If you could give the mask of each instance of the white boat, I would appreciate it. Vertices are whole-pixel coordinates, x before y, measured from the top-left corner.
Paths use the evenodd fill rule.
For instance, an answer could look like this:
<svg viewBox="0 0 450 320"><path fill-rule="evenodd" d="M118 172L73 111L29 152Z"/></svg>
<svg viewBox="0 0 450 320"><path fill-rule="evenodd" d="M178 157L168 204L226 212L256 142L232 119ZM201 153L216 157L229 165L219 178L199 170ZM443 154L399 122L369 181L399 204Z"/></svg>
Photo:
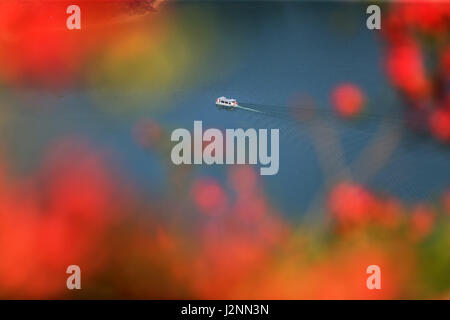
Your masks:
<svg viewBox="0 0 450 320"><path fill-rule="evenodd" d="M234 107L238 106L238 102L234 99L229 99L225 97L220 97L216 99L216 105L220 107L230 108L234 108Z"/></svg>

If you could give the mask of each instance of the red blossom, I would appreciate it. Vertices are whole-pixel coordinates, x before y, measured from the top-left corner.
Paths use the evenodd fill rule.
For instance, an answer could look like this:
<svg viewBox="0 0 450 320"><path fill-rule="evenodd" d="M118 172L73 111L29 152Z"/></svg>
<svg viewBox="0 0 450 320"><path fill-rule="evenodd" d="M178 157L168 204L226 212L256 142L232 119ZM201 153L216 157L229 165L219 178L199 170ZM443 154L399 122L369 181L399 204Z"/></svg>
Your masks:
<svg viewBox="0 0 450 320"><path fill-rule="evenodd" d="M121 30L117 24L123 17L133 13L130 10L135 0L127 0L123 1L107 0L98 1L80 0L76 3L82 8L82 21L81 30L68 31L66 25L67 14L66 9L74 2L67 0L45 1L34 1L10 0L0 2L0 77L9 83L16 84L30 83L53 87L60 87L74 83L80 76L84 66L93 52L103 49L110 39L114 38ZM110 22L116 20L116 25Z"/></svg>
<svg viewBox="0 0 450 320"><path fill-rule="evenodd" d="M414 97L424 97L428 92L428 82L423 64L423 59L422 54L418 46L412 43L404 44L395 45L389 49L386 63L388 76L389 76L393 84L406 93Z"/></svg>
<svg viewBox="0 0 450 320"><path fill-rule="evenodd" d="M204 178L196 181L192 188L192 193L194 202L199 210L204 213L209 214L218 214L222 213L226 206L227 202L227 196L221 185L218 182L218 181L212 178Z"/></svg>
<svg viewBox="0 0 450 320"><path fill-rule="evenodd" d="M411 215L411 226L414 238L421 238L427 235L431 232L435 221L435 213L427 206L422 204L415 207Z"/></svg>
<svg viewBox="0 0 450 320"><path fill-rule="evenodd" d="M306 297L316 299L391 299L397 296L401 290L404 283L409 280L407 273L398 274L407 263L404 260L399 263L387 251L380 248L372 247L367 247L362 249L349 250L332 255L329 259L311 267L311 270L307 277ZM375 265L380 266L381 274L381 286L382 290L370 290L367 286L367 279L369 276L366 272L368 266Z"/></svg>
<svg viewBox="0 0 450 320"><path fill-rule="evenodd" d="M430 130L434 137L439 140L446 143L450 142L450 109L436 109L431 115L429 119L429 124Z"/></svg>
<svg viewBox="0 0 450 320"><path fill-rule="evenodd" d="M101 222L104 218L105 211L112 205L110 201L112 197L112 181L110 177L110 172L105 164L105 160L99 152L94 152L81 142L70 139L64 139L53 147L52 152L47 156L46 165L42 178L47 182L47 193L49 209L58 214L73 215L92 221L97 221Z"/></svg>
<svg viewBox="0 0 450 320"><path fill-rule="evenodd" d="M450 5L444 2L432 1L424 2L410 2L406 3L396 2L390 4L387 16L384 23L383 34L387 40L386 70L391 82L402 94L408 106L425 108L433 113L429 120L430 131L436 139L446 142L449 138L447 115L442 111L434 111L441 108L445 94L447 77L450 73L450 53L448 45L448 32L450 25ZM430 46L431 42L438 45Z"/></svg>
<svg viewBox="0 0 450 320"><path fill-rule="evenodd" d="M447 46L443 51L441 55L441 66L443 70L445 75L448 77L450 77L450 46Z"/></svg>
<svg viewBox="0 0 450 320"><path fill-rule="evenodd" d="M345 118L350 118L359 115L364 107L365 99L364 95L361 89L357 86L353 84L349 83L344 83L334 87L331 97L333 105L337 113L341 116Z"/></svg>
<svg viewBox="0 0 450 320"><path fill-rule="evenodd" d="M415 2L400 5L395 13L401 16L407 25L414 27L420 31L430 33L438 33L445 32L448 23L447 19L450 18L450 7L448 4L435 1L430 1L425 3Z"/></svg>
<svg viewBox="0 0 450 320"><path fill-rule="evenodd" d="M414 32L419 32L431 35L436 35L444 33L448 27L448 19L450 16L450 7L447 3L443 3L436 1L415 2L401 3L397 2L390 5L388 15L385 20L385 26L384 31L389 40L394 41L401 41L407 33Z"/></svg>
<svg viewBox="0 0 450 320"><path fill-rule="evenodd" d="M331 213L338 223L346 225L351 224L366 222L371 216L375 203L373 195L362 186L351 182L343 182L334 187L329 196L328 203Z"/></svg>
<svg viewBox="0 0 450 320"><path fill-rule="evenodd" d="M68 265L75 264L81 266L87 279L94 273L102 262L103 255L100 246L101 240L105 233L111 217L108 213L114 200L116 205L119 200L112 197L112 181L105 162L99 154L80 144L65 140L61 145L55 147L47 159L41 173L26 180L10 180L4 185L5 180L0 181L0 248L0 281L3 285L3 294L16 294L21 297L50 297L60 295L65 289L65 271Z"/></svg>

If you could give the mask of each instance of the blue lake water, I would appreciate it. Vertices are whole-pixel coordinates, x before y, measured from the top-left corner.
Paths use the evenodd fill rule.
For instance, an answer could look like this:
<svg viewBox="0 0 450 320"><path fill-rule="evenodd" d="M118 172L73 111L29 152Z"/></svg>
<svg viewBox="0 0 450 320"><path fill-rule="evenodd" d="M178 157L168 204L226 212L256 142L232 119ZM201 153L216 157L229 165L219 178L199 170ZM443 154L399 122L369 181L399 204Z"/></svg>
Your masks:
<svg viewBox="0 0 450 320"><path fill-rule="evenodd" d="M365 6L333 3L238 3L187 2L183 3L170 3L162 7L162 11L196 19L181 19L176 28L194 29L184 50L190 51L199 42L201 50L195 65L183 74L183 84L156 98L151 91L147 94L139 111L122 115L112 114L96 106L100 103L107 105L111 101L93 102L91 95L94 88L88 86L65 91L63 98L45 92L26 90L15 92L21 99L13 99L16 108L5 136L19 171L34 167L50 142L61 136L77 134L87 138L96 146L108 148L125 173L142 188L156 194L167 192L166 167L157 155L138 146L131 136L132 126L140 119L147 117L155 118L169 130L180 127L192 129L194 120L203 120L203 127L226 128L280 128L280 170L276 176L264 176L261 180L273 203L292 215L300 215L309 209L325 189L325 179L319 155L307 127L289 121L243 112L226 112L217 110L213 102L220 96L233 97L241 101L287 107L294 96L307 93L316 102L319 109L330 110L329 95L334 86L342 82L354 82L363 89L369 99L368 112L383 117L363 119L357 125L324 118L327 135L320 139L330 139L322 144L330 147L326 157L331 169L336 169L341 161L349 169L348 176L384 193L395 195L406 201L416 202L438 195L441 190L450 185L449 150L426 137L420 137L403 128L399 130L402 136L389 157L372 173L366 175L367 171L353 171L352 164L376 138L381 126L389 119L402 116L402 103L388 83L382 68L383 46L379 33L365 28ZM223 179L225 175L225 166L200 166L195 173L202 176L211 175ZM29 112L29 103L58 105L54 108ZM387 134L379 140L381 145L398 132L393 126L380 132ZM206 40L203 33L195 34L195 28L208 31ZM342 154L333 153L337 141ZM158 108L149 107L157 102ZM189 78L196 79L189 85ZM120 91L110 93L121 95Z"/></svg>

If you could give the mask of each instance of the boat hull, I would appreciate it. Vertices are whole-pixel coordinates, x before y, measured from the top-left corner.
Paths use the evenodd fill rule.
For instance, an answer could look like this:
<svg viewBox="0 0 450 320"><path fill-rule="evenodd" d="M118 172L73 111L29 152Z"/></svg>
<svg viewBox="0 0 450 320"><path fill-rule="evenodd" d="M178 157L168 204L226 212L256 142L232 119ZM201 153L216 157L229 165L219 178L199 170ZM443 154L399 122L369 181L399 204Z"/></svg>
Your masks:
<svg viewBox="0 0 450 320"><path fill-rule="evenodd" d="M231 106L219 104L216 103L216 107L219 109L232 110L236 110L236 106Z"/></svg>

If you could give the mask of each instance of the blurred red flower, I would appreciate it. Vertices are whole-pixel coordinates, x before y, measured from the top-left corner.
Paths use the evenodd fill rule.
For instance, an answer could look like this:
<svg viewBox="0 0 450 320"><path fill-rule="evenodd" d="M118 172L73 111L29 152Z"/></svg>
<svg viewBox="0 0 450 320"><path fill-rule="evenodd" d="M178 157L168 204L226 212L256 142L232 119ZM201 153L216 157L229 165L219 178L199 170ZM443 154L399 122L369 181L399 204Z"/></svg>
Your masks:
<svg viewBox="0 0 450 320"><path fill-rule="evenodd" d="M58 296L65 290L66 268L72 264L80 265L86 280L101 266L104 256L101 244L112 217L113 207L118 205L119 199L113 196L113 184L110 171L100 153L91 151L86 145L70 140L63 140L53 148L39 174L23 180L11 181L0 187L0 261L0 280L3 285L2 294L24 297L47 297Z"/></svg>
<svg viewBox="0 0 450 320"><path fill-rule="evenodd" d="M359 115L364 107L365 99L364 95L361 89L357 86L353 84L349 83L344 83L335 87L332 92L331 99L334 107L337 113L341 116L345 118L350 118Z"/></svg>
<svg viewBox="0 0 450 320"><path fill-rule="evenodd" d="M403 2L397 1L390 4L388 15L385 20L385 24L386 28L382 28L389 40L396 42L404 40L406 35L412 32L417 32L417 31L431 35L435 35L444 34L448 25L448 17L450 17L450 7L448 3L436 1L410 2Z"/></svg>
<svg viewBox="0 0 450 320"><path fill-rule="evenodd" d="M413 237L419 239L429 234L433 227L436 218L434 212L427 206L423 204L419 204L421 205L416 206L413 211L411 215L411 226L413 234Z"/></svg>
<svg viewBox="0 0 450 320"><path fill-rule="evenodd" d="M387 40L386 70L391 82L401 93L407 105L415 108L419 108L425 112L434 112L428 122L432 135L438 140L445 141L449 139L447 114L441 111L434 111L441 108L446 98L447 77L450 73L450 59L448 43L448 31L450 27L450 5L446 2L434 1L412 2L402 2L398 1L389 4L383 30L383 34ZM427 120L426 114L423 119Z"/></svg>
<svg viewBox="0 0 450 320"><path fill-rule="evenodd" d="M441 109L434 110L429 119L429 124L430 130L434 137L441 141L446 143L450 142L450 109L445 109L441 108Z"/></svg>
<svg viewBox="0 0 450 320"><path fill-rule="evenodd" d="M447 77L450 77L450 45L443 50L443 51L441 55L441 66L444 72Z"/></svg>
<svg viewBox="0 0 450 320"><path fill-rule="evenodd" d="M102 50L109 39L113 39L120 30L118 26L119 18L133 14L132 9L139 6L138 1L134 0L117 1L113 0L91 1L87 0L80 0L76 2L82 9L82 21L81 30L67 30L66 20L69 16L66 12L68 6L74 4L73 1L66 0L46 1L32 1L11 0L0 2L0 77L12 84L25 84L29 83L59 88L72 83L79 77L85 64L94 50ZM162 1L155 1L151 4L157 4ZM145 4L140 6L145 9ZM110 22L115 20L115 24Z"/></svg>
<svg viewBox="0 0 450 320"><path fill-rule="evenodd" d="M437 33L446 32L447 20L450 16L450 7L447 3L443 3L438 1L427 1L423 2L409 2L406 4L400 5L396 13L400 15L407 25L416 27L419 31L430 33Z"/></svg>
<svg viewBox="0 0 450 320"><path fill-rule="evenodd" d="M351 182L342 182L333 188L328 198L328 205L333 218L340 224L347 225L358 224L366 222L370 219L375 204L376 204L374 196L362 186Z"/></svg>
<svg viewBox="0 0 450 320"><path fill-rule="evenodd" d="M192 188L192 193L194 202L199 210L204 213L209 214L222 214L227 205L227 195L218 181L212 178L202 178L195 182Z"/></svg>
<svg viewBox="0 0 450 320"><path fill-rule="evenodd" d="M418 46L410 42L411 43L404 43L392 46L388 51L387 62L387 73L394 85L408 94L416 98L425 96L428 92L428 82L423 64L423 58L420 50Z"/></svg>
<svg viewBox="0 0 450 320"><path fill-rule="evenodd" d="M72 75L76 73L80 66L80 59L84 48L79 43L79 32L73 32L69 33L65 30L66 8L63 3L23 3L19 1L7 1L0 4L0 45L1 51L0 55L3 61L8 61L7 65L2 63L1 75L8 81L15 83L19 83L37 80L42 83L53 85L60 85L69 82Z"/></svg>
<svg viewBox="0 0 450 320"><path fill-rule="evenodd" d="M327 260L311 267L311 271L308 275L308 280L307 298L320 299L392 299L398 297L405 285L410 280L408 272L405 272L404 268L411 269L413 266L407 263L406 257L398 261L391 256L387 251L380 248L368 246L356 249L347 249L336 254L330 254ZM376 265L380 267L381 273L381 290L372 290L368 289L366 283L367 279L370 275L366 273L367 267L371 265ZM405 256L404 252L398 254Z"/></svg>
<svg viewBox="0 0 450 320"><path fill-rule="evenodd" d="M202 249L197 256L193 271L192 286L198 297L209 299L220 299L236 297L236 290L252 277L257 270L263 269L266 264L269 254L267 246L260 243L250 235L243 232L237 232L229 228L222 228L225 232L219 236L212 237L208 237L203 243Z"/></svg>

